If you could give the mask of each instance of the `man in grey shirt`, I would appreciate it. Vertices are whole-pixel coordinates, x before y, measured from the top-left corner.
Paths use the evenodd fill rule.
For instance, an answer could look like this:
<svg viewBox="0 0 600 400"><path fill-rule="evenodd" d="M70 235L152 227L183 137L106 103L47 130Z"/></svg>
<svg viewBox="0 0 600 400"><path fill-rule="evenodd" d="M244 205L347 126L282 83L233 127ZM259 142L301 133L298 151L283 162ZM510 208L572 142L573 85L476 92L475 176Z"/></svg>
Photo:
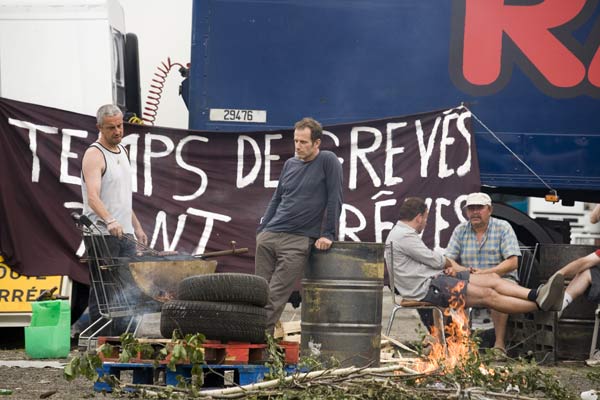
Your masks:
<svg viewBox="0 0 600 400"><path fill-rule="evenodd" d="M305 118L295 124L294 140L296 156L287 160L280 175L278 186L257 229L255 263L255 273L269 281L269 300L267 306L267 332L272 334L287 301L294 289L295 284L302 276L313 244L319 250L328 250L336 236L342 204L342 186L343 180L341 164L334 153L320 150L322 126L312 118Z"/></svg>
<svg viewBox="0 0 600 400"><path fill-rule="evenodd" d="M564 288L564 276L557 274L545 285L537 289L524 288L513 282L504 280L496 274L470 274L468 269L426 247L420 236L426 225L429 213L424 200L416 197L408 197L399 208L399 220L387 237L385 255L386 263L392 263L396 288L402 297L408 300L424 301L443 307L462 305L467 307L482 306L510 314L530 312L539 309L546 310L557 310L561 307Z"/></svg>

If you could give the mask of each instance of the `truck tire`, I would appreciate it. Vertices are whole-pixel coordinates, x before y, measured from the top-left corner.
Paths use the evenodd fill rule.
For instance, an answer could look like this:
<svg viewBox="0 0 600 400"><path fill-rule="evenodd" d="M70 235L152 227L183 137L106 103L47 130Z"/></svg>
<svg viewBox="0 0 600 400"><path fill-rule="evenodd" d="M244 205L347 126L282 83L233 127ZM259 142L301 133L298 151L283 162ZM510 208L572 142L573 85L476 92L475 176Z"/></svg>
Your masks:
<svg viewBox="0 0 600 400"><path fill-rule="evenodd" d="M268 301L268 282L263 278L255 275L235 273L219 273L213 274L192 276L184 279L178 285L177 299L182 300L249 304L260 307L264 307Z"/></svg>
<svg viewBox="0 0 600 400"><path fill-rule="evenodd" d="M237 341L259 343L265 343L266 312L264 308L251 305L200 301L173 300L165 303L162 308L160 327L161 335L166 338L171 338L174 330L178 330L183 335L201 333L208 339L224 341Z"/></svg>

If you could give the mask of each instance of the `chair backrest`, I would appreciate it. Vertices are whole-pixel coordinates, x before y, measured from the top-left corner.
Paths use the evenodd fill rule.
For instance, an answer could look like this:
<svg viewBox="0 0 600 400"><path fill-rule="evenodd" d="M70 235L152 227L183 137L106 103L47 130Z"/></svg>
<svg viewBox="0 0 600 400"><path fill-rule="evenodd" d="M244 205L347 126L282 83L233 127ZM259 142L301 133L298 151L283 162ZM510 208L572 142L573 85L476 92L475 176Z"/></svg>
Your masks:
<svg viewBox="0 0 600 400"><path fill-rule="evenodd" d="M388 276L389 287L391 292L392 300L395 304L399 304L396 301L396 297L394 281L393 264L393 243L389 243L385 244L384 259L384 263L385 263Z"/></svg>
<svg viewBox="0 0 600 400"><path fill-rule="evenodd" d="M536 258L539 244L537 243L533 246L528 246L520 245L519 248L522 254L519 258L518 273L518 278L520 285L525 287L529 287L529 283L532 271L534 268L534 263L536 263Z"/></svg>

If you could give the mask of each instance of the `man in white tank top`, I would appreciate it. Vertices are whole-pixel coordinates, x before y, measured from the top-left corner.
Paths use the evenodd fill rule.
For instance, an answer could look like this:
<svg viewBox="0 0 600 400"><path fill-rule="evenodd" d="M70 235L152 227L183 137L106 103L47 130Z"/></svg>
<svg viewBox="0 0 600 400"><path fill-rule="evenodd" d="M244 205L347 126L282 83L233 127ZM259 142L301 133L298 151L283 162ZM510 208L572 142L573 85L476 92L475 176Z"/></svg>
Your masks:
<svg viewBox="0 0 600 400"><path fill-rule="evenodd" d="M123 114L117 106L109 104L99 107L97 114L97 127L100 133L98 141L90 145L83 156L82 165L82 182L83 214L89 218L100 230L97 235L84 237L88 254L92 258L96 260L103 257L130 257L135 255L136 247L134 242L123 237L127 235L131 237L135 236L142 244L147 245L147 237L132 208L132 175L128 155L124 147L120 143L123 137ZM90 286L89 304L90 322L98 320L102 314L106 313L106 307L110 307L111 299L104 294L100 297L100 311L93 283ZM94 250L91 244L94 237L96 244L101 243L99 252L103 251L105 241L110 255L94 254ZM121 333L113 330L113 334Z"/></svg>

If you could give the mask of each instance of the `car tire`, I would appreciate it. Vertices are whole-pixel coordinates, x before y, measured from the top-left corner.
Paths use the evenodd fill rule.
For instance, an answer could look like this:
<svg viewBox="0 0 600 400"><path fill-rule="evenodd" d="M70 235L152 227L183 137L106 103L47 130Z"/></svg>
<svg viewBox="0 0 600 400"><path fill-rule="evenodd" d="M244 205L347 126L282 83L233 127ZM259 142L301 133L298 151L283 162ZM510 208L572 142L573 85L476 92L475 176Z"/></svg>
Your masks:
<svg viewBox="0 0 600 400"><path fill-rule="evenodd" d="M182 280L178 285L177 300L235 303L244 304L249 304L260 307L264 307L268 301L268 294L269 290L267 281L263 278L259 276L249 274L233 273L219 273L215 274L199 275L189 277Z"/></svg>
<svg viewBox="0 0 600 400"><path fill-rule="evenodd" d="M171 338L174 330L178 330L182 335L201 333L208 339L219 340L223 342L234 341L261 343L265 343L266 312L264 308L246 304L241 304L201 301L173 300L163 304L161 315L160 330L162 337Z"/></svg>

